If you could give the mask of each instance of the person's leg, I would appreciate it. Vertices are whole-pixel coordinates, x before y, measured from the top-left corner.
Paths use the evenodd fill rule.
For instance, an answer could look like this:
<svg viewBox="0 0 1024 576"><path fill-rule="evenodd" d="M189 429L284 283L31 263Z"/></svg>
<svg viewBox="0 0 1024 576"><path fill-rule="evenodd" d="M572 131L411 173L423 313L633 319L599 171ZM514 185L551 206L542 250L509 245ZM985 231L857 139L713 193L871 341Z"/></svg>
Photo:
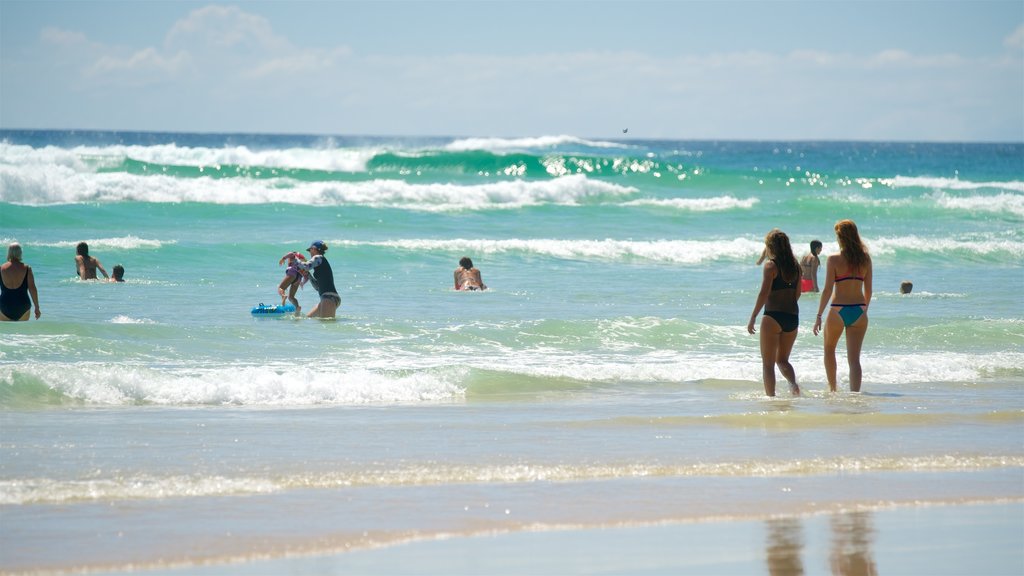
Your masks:
<svg viewBox="0 0 1024 576"><path fill-rule="evenodd" d="M762 360L762 376L766 395L774 398L776 385L775 364L781 331L779 324L772 318L768 316L763 316L760 325L760 348Z"/></svg>
<svg viewBox="0 0 1024 576"><path fill-rule="evenodd" d="M291 286L293 287L297 285L296 278L288 275L286 275L279 285L278 292L282 299L281 302L281 306L285 305L287 299L286 290ZM295 288L292 288L293 293Z"/></svg>
<svg viewBox="0 0 1024 576"><path fill-rule="evenodd" d="M824 367L829 388L831 392L836 392L837 367L835 354L838 341L843 332L844 325L842 319L836 311L838 308L832 308L828 313L825 322L823 335L824 357Z"/></svg>
<svg viewBox="0 0 1024 576"><path fill-rule="evenodd" d="M288 295L288 300L294 305L295 309L295 314L296 316L300 315L301 311L301 307L296 297L296 294L300 284L296 281L291 284Z"/></svg>
<svg viewBox="0 0 1024 576"><path fill-rule="evenodd" d="M781 332L778 337L778 346L775 361L780 371L789 383L791 393L795 396L800 396L800 389L796 380L795 370L789 361L789 357L796 340L798 330L794 330L790 332Z"/></svg>
<svg viewBox="0 0 1024 576"><path fill-rule="evenodd" d="M339 302L331 297L325 295L308 315L308 317L329 318L334 318Z"/></svg>
<svg viewBox="0 0 1024 576"><path fill-rule="evenodd" d="M868 325L868 320L866 312L853 325L846 327L846 338L847 354L850 376L850 391L857 392L861 391L862 377L862 370L860 361L860 357L863 343Z"/></svg>
<svg viewBox="0 0 1024 576"><path fill-rule="evenodd" d="M339 303L333 298L328 297L322 299L319 307L320 309L319 317L324 318L334 318Z"/></svg>

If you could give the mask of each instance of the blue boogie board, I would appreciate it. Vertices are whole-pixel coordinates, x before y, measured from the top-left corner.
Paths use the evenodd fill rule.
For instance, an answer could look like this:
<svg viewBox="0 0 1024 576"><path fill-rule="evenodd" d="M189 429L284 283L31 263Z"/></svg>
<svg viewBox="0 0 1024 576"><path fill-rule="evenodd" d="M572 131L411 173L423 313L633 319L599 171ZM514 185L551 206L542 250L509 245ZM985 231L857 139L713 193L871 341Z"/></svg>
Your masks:
<svg viewBox="0 0 1024 576"><path fill-rule="evenodd" d="M293 304L279 305L268 305L261 303L259 305L252 308L251 313L253 316L262 317L277 317L295 313L295 308Z"/></svg>

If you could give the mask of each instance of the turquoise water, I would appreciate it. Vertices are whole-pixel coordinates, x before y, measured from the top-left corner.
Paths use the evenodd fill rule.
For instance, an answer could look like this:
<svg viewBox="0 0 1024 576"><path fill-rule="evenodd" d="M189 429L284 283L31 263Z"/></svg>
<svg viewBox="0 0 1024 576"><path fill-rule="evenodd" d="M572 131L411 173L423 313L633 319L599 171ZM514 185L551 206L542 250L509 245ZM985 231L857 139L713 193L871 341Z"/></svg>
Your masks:
<svg viewBox="0 0 1024 576"><path fill-rule="evenodd" d="M613 524L635 521L636 501L650 486L625 489L614 509L590 518L582 504L614 482L696 482L702 491L721 481L882 473L953 474L957 488L934 499L1020 498L1024 466L1024 144L599 141L563 136L518 139L323 137L304 136L0 131L0 243L20 242L36 275L43 315L40 321L0 324L0 512L42 524L68 510L83 519L80 532L70 528L64 555L13 557L14 546L44 549L47 535L3 527L8 567L121 565L162 559L166 533L146 531L174 505L267 519L253 539L280 541L272 555L295 549L269 519L288 515L289 498L312 489L325 499L350 498L354 489L373 491L367 510L349 511L353 533L371 529L382 510L381 543L409 530L421 534L518 524L514 515L449 517L440 512L406 515L407 490L439 490L458 510L474 490L548 482L577 485L563 522ZM831 226L841 218L854 218L874 259L875 292L864 353L864 394L826 395L820 340L810 333L816 300L805 296L793 361L806 398L764 399L757 338L744 331L761 279L755 262L769 228L786 230L801 257L812 238L823 241L825 255L838 251ZM326 240L342 302L336 321L251 317L250 307L275 301L281 255ZM90 548L87 533L125 531L102 507L143 507L135 528L141 558ZM74 274L74 249L84 240L106 268L124 264L127 283L80 282ZM462 255L471 256L491 289L481 294L452 291L452 273ZM258 547L216 542L211 557L252 554ZM918 497L880 488L866 499L900 502ZM733 494L716 491L709 501L735 513ZM825 488L798 497L797 508L829 495ZM297 294L307 311L317 300L309 286ZM904 279L915 282L912 295L897 293ZM198 557L185 546L180 562ZM840 391L848 372L840 359Z"/></svg>

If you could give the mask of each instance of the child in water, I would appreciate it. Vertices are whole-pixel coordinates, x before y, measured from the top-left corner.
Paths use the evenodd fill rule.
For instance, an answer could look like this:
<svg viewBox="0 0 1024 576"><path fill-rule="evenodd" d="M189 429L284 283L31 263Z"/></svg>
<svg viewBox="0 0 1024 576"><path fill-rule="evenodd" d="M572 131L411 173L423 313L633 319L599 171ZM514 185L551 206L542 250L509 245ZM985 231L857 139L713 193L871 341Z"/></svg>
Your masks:
<svg viewBox="0 0 1024 576"><path fill-rule="evenodd" d="M300 269L298 265L299 260L306 261L305 255L295 251L285 254L279 261L279 265L284 264L287 260L288 264L285 276L279 285L278 292L282 299L281 304L283 307L288 299L295 307L295 314L299 315L301 308L295 296L298 288L303 285L308 281L308 272Z"/></svg>

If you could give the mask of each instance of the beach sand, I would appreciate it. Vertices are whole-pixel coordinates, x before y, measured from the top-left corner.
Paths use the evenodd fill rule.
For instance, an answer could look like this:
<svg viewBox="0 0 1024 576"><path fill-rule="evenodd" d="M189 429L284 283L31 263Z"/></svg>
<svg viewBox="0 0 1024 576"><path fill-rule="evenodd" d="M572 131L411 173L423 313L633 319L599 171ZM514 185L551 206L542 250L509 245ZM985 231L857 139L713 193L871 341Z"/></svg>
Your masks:
<svg viewBox="0 0 1024 576"><path fill-rule="evenodd" d="M734 520L716 520L591 529L571 528L515 531L472 536L430 538L343 553L151 571L145 573L165 575L227 575L372 574L376 575L573 574L675 574L742 575L834 574L1013 575L1024 573L1024 504L1019 502L949 505L903 506L880 509L854 509L831 513Z"/></svg>
<svg viewBox="0 0 1024 576"><path fill-rule="evenodd" d="M81 512L88 525L76 526L58 506L48 520L38 511L26 510L34 526L65 544L52 558L63 556L65 561L48 565L55 571L74 567L112 574L204 575L355 574L915 574L1013 575L1024 573L1024 500L1012 493L1021 480L1019 468L980 472L847 474L825 477L724 478L644 478L577 483L543 482L293 491L284 494L160 502L88 506ZM22 564L38 569L49 564L38 556ZM18 523L18 516L5 514L5 522ZM98 526L111 527L107 533L96 532Z"/></svg>

